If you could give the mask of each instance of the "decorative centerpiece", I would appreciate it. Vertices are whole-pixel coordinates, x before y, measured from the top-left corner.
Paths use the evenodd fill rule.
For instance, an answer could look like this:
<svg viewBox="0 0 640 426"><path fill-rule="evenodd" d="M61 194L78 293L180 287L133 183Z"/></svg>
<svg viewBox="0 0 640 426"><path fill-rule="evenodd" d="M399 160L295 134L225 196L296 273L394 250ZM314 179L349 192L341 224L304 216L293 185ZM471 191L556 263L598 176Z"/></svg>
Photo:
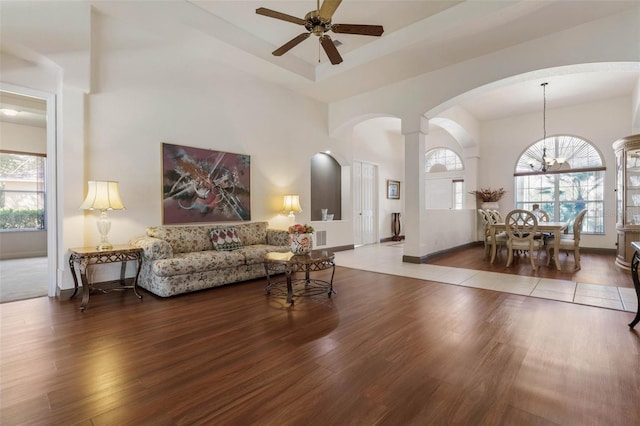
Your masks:
<svg viewBox="0 0 640 426"><path fill-rule="evenodd" d="M507 193L502 187L495 190L488 188L482 188L479 190L469 192L469 194L475 195L482 203L481 207L484 209L499 209L498 201Z"/></svg>
<svg viewBox="0 0 640 426"><path fill-rule="evenodd" d="M297 255L301 255L309 253L313 247L313 232L314 230L312 226L308 225L295 224L295 225L288 227L290 250Z"/></svg>

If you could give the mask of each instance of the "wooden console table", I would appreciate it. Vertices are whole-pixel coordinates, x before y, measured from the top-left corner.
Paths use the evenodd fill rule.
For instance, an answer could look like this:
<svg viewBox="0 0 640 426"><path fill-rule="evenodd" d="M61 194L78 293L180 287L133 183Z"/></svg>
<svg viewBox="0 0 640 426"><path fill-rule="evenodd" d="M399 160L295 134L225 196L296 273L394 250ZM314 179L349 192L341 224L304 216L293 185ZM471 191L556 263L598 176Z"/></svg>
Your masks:
<svg viewBox="0 0 640 426"><path fill-rule="evenodd" d="M636 294L638 299L638 310L634 319L629 325L630 328L634 328L636 324L640 323L640 280L638 276L638 267L640 263L640 242L631 242L631 246L635 251L632 259L631 268L632 277L635 289Z"/></svg>
<svg viewBox="0 0 640 426"><path fill-rule="evenodd" d="M138 293L136 288L142 262L142 257L143 249L128 245L116 245L112 249L104 250L99 250L94 247L73 248L69 250L71 254L69 260L69 265L74 281L74 291L70 298L74 298L78 291L78 280L75 268L76 264L79 266L80 277L82 284L82 291L83 295L80 309L84 312L89 301L90 291L95 290L105 293L115 290L120 290L131 289L138 298L142 300L142 296ZM121 262L120 286L111 286L108 288L99 288L94 286L87 278L87 270L89 266L101 264L117 263ZM125 279L126 265L131 260L136 261L136 271L132 285L126 285Z"/></svg>

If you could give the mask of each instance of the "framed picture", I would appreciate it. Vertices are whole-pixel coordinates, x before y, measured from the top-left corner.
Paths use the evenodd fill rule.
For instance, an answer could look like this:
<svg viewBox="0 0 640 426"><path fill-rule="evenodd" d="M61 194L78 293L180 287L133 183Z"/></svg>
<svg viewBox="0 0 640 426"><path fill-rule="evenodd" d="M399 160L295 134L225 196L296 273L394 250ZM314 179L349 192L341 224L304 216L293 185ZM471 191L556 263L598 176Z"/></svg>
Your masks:
<svg viewBox="0 0 640 426"><path fill-rule="evenodd" d="M387 198L390 199L400 199L400 183L399 181L391 180L387 180Z"/></svg>
<svg viewBox="0 0 640 426"><path fill-rule="evenodd" d="M179 224L190 223L251 220L250 201L250 156L191 147L162 143L162 170L163 224Z"/></svg>

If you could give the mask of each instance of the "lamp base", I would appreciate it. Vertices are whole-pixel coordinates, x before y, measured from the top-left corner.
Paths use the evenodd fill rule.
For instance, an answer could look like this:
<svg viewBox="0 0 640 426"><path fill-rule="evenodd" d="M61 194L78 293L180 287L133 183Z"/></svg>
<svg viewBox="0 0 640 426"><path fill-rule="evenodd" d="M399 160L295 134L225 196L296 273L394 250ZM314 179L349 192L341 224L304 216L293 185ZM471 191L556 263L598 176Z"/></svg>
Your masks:
<svg viewBox="0 0 640 426"><path fill-rule="evenodd" d="M113 247L114 246L110 243L106 242L101 242L96 248L101 251L104 250L111 250Z"/></svg>
<svg viewBox="0 0 640 426"><path fill-rule="evenodd" d="M110 230L111 224L107 216L106 210L102 210L99 220L98 219L97 225L101 238L101 240L97 247L98 250L109 250L113 248L113 246L108 240L108 234Z"/></svg>

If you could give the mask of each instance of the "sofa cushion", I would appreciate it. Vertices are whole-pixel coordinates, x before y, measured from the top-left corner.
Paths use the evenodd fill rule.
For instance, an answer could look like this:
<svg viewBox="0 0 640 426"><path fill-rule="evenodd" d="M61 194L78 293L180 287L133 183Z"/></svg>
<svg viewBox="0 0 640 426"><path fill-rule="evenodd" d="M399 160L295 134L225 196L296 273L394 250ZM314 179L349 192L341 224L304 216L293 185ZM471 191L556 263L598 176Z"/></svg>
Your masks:
<svg viewBox="0 0 640 426"><path fill-rule="evenodd" d="M235 250L242 247L243 245L239 237L235 227L227 227L225 228L215 228L210 230L210 234L212 243L215 250L220 251L226 251Z"/></svg>
<svg viewBox="0 0 640 426"><path fill-rule="evenodd" d="M205 251L176 254L173 258L154 261L152 268L153 272L156 276L173 276L213 270L237 267L245 264L245 256L237 251L217 251L211 250Z"/></svg>
<svg viewBox="0 0 640 426"><path fill-rule="evenodd" d="M172 247L174 254L211 250L214 248L209 234L209 228L204 226L161 226L159 227L151 227L147 229L147 235L151 237L162 239L168 242Z"/></svg>
<svg viewBox="0 0 640 426"><path fill-rule="evenodd" d="M267 244L267 228L268 222L251 222L249 223L243 223L235 225L236 229L241 240L244 246L259 244Z"/></svg>

